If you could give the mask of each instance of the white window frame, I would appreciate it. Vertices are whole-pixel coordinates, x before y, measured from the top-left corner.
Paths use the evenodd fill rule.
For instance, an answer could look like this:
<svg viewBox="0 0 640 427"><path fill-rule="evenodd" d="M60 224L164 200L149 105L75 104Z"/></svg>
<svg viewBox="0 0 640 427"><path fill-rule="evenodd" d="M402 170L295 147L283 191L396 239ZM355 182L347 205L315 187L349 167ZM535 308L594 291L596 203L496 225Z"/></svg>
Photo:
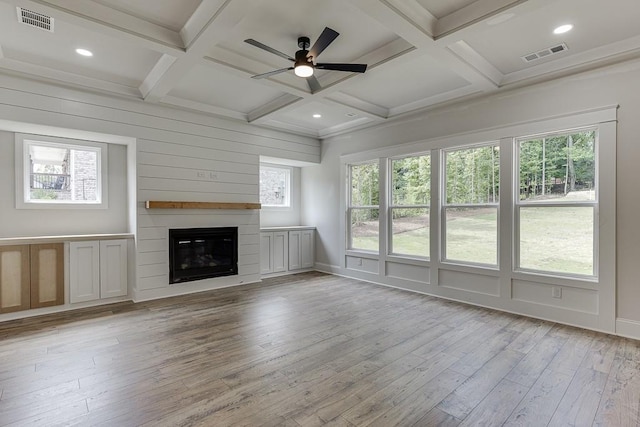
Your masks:
<svg viewBox="0 0 640 427"><path fill-rule="evenodd" d="M441 236L440 257L442 264L477 267L499 271L501 263L500 260L501 242L500 244L501 220L500 201L502 193L502 184L500 187L498 201L494 203L447 204L447 198L446 163L447 153L465 150L488 147L500 146L500 141L490 141L486 142L465 145L459 145L441 150L440 185L440 214L439 216ZM490 264L453 259L447 258L447 218L446 213L447 209L454 209L457 208L463 209L468 208L474 209L489 208L496 208L496 264ZM499 162L500 172L502 163L502 155Z"/></svg>
<svg viewBox="0 0 640 427"><path fill-rule="evenodd" d="M260 162L259 167L261 172L263 169L284 171L286 174L286 184L285 197L286 203L281 205L276 205L262 204L261 208L266 210L283 211L287 211L291 210L293 205L292 200L292 185L293 169L292 167L268 163L264 163Z"/></svg>
<svg viewBox="0 0 640 427"><path fill-rule="evenodd" d="M522 136L515 138L513 151L514 155L513 163L514 167L513 182L514 218L513 241L514 271L528 274L555 277L570 278L597 281L599 274L599 200L600 196L599 169L599 128L596 124L591 126L569 129L564 129L552 132ZM543 201L534 201L520 200L520 178L519 174L520 168L520 142L548 137L568 135L585 131L595 131L594 149L595 183L594 187L595 195L594 200L580 201L566 201L560 202L552 199ZM588 275L524 268L520 267L520 225L521 217L520 212L522 207L536 207L540 208L549 207L588 207L593 208L593 275Z"/></svg>
<svg viewBox="0 0 640 427"><path fill-rule="evenodd" d="M411 259L423 261L429 261L431 258L431 240L433 237L430 231L430 238L428 244L430 256L422 256L411 254L398 253L393 250L393 209L427 209L431 218L432 209L431 205L432 201L431 190L430 195L429 203L417 205L396 205L393 201L393 161L397 160L401 160L414 157L428 157L429 161L430 191L433 178L432 157L430 150L422 152L395 156L387 158L387 182L384 184L388 186L387 194L389 195L386 205L387 215L387 226L388 234L387 238L388 244L388 255L398 258L405 259Z"/></svg>
<svg viewBox="0 0 640 427"><path fill-rule="evenodd" d="M378 164L378 178L379 186L383 178L379 159L374 160L348 163L346 165L346 215L345 219L346 241L346 251L351 252L358 253L358 252L378 255L381 251L379 249L374 251L358 248L353 248L352 241L351 218L351 212L354 210L377 209L379 217L378 219L379 229L378 240L379 246L381 240L380 225L382 222L380 204L376 205L364 205L352 206L351 170L352 166L371 164ZM379 199L382 203L382 194L379 194Z"/></svg>
<svg viewBox="0 0 640 427"><path fill-rule="evenodd" d="M15 185L16 209L108 209L108 145L100 142L62 138L41 135L23 134L16 133L15 138ZM35 145L66 148L74 148L82 150L93 151L97 152L97 201L49 200L31 200L27 198L30 193L30 168L29 145Z"/></svg>

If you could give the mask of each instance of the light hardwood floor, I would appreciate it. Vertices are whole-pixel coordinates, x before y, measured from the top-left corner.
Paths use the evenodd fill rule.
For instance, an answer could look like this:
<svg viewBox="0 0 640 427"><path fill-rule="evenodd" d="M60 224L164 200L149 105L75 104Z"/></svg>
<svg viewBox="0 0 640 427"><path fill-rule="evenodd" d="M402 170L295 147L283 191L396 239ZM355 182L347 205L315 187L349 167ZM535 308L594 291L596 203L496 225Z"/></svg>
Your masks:
<svg viewBox="0 0 640 427"><path fill-rule="evenodd" d="M126 303L0 324L0 425L217 426L237 425L302 426L393 426L516 425L637 426L640 419L640 342L470 306L320 273L309 273L267 280L263 283L138 304Z"/></svg>

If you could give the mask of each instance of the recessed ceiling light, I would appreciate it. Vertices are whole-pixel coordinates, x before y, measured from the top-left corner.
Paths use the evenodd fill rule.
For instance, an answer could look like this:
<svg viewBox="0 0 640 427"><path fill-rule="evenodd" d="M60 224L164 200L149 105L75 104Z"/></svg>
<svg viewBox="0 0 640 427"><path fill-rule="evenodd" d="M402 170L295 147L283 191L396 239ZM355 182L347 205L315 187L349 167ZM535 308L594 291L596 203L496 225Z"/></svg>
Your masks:
<svg viewBox="0 0 640 427"><path fill-rule="evenodd" d="M89 57L93 56L93 53L90 51L85 49L79 48L75 50L77 54L84 56Z"/></svg>
<svg viewBox="0 0 640 427"><path fill-rule="evenodd" d="M320 118L323 116L320 114L316 113L315 115L314 113L312 117L315 118Z"/></svg>
<svg viewBox="0 0 640 427"><path fill-rule="evenodd" d="M554 34L562 34L570 31L573 27L573 25L569 24L564 24L566 25L562 25L554 29Z"/></svg>

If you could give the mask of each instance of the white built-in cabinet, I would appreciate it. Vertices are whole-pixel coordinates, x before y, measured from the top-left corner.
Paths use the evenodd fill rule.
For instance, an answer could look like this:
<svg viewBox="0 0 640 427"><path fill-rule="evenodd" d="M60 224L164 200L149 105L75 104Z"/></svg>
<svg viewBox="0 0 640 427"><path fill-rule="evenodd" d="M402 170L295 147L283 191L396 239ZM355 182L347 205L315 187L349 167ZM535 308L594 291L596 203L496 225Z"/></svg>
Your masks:
<svg viewBox="0 0 640 427"><path fill-rule="evenodd" d="M314 264L313 253L314 255L314 230L300 230L298 231L289 231L289 270L295 270L312 268Z"/></svg>
<svg viewBox="0 0 640 427"><path fill-rule="evenodd" d="M260 234L260 247L261 275L266 276L271 275L293 273L299 270L303 270L313 268L314 262L314 228L306 228L296 227L288 229L287 227L279 228L263 229Z"/></svg>
<svg viewBox="0 0 640 427"><path fill-rule="evenodd" d="M261 275L284 272L287 270L288 242L288 235L286 231L284 232L260 232L260 249L261 271Z"/></svg>
<svg viewBox="0 0 640 427"><path fill-rule="evenodd" d="M127 295L128 290L127 279L127 247L128 241L124 238L111 240L70 242L69 267L70 303L84 302Z"/></svg>

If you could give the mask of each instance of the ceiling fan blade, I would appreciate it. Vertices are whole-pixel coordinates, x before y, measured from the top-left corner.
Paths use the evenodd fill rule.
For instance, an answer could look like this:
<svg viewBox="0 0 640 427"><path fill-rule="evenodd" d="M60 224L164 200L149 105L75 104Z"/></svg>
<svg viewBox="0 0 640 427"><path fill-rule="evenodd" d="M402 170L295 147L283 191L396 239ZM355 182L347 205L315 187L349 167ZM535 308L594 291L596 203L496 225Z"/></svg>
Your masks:
<svg viewBox="0 0 640 427"><path fill-rule="evenodd" d="M316 77L312 75L312 76L306 78L309 87L311 91L311 93L315 93L321 90L322 88L318 81Z"/></svg>
<svg viewBox="0 0 640 427"><path fill-rule="evenodd" d="M332 70L337 71L342 71L358 73L364 73L367 68L367 64L353 64L331 63L320 63L315 66L316 69Z"/></svg>
<svg viewBox="0 0 640 427"><path fill-rule="evenodd" d="M252 76L252 78L256 79L260 79L265 78L279 74L294 69L294 67L287 67L289 68L284 68L256 75Z"/></svg>
<svg viewBox="0 0 640 427"><path fill-rule="evenodd" d="M325 27L325 28L313 46L309 51L308 57L313 57L315 61L315 59L338 37L339 33L329 27Z"/></svg>
<svg viewBox="0 0 640 427"><path fill-rule="evenodd" d="M246 39L245 42L261 49L279 56L290 61L295 61L295 59L288 55L275 49L261 43L253 39Z"/></svg>

